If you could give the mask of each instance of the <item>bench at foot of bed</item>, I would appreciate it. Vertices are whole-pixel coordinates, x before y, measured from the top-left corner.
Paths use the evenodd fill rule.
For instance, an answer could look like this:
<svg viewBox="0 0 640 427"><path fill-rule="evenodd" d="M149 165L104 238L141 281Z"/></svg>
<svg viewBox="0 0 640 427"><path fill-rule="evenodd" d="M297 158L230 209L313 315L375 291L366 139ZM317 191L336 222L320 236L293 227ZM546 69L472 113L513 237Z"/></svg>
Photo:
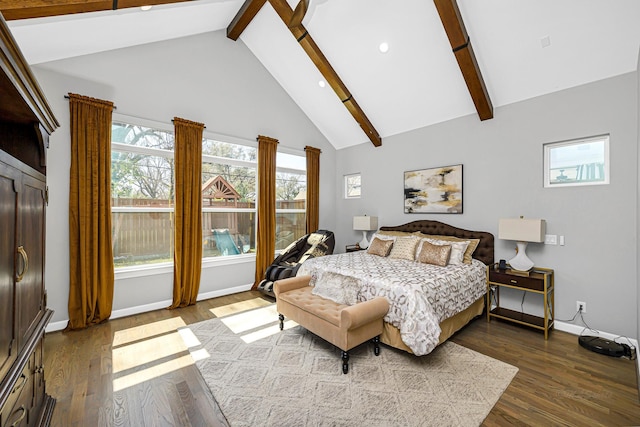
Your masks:
<svg viewBox="0 0 640 427"><path fill-rule="evenodd" d="M276 304L282 330L285 316L342 350L342 370L345 375L348 371L349 350L367 341L372 340L374 344L374 352L376 356L380 354L379 337L383 329L383 319L389 308L388 302L384 297L380 297L350 306L337 303L311 293L312 287L308 285L312 276L299 276L274 282L274 292L276 296Z"/></svg>

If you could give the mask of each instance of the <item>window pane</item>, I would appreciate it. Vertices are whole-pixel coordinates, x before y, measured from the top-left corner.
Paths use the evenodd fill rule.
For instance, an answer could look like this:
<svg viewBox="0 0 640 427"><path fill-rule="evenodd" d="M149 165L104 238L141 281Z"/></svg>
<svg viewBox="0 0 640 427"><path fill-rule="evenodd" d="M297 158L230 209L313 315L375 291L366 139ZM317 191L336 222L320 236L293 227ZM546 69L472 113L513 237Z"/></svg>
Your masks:
<svg viewBox="0 0 640 427"><path fill-rule="evenodd" d="M172 212L116 212L112 213L113 247L114 264L116 268L135 265L164 262L169 262L173 260L173 241Z"/></svg>
<svg viewBox="0 0 640 427"><path fill-rule="evenodd" d="M203 212L203 229L202 233L203 241L203 257L225 256L242 254L243 253L255 252L255 212Z"/></svg>
<svg viewBox="0 0 640 427"><path fill-rule="evenodd" d="M306 223L305 214L304 212L296 213L280 213L276 212L276 243L275 250L283 250L292 242L305 235Z"/></svg>
<svg viewBox="0 0 640 427"><path fill-rule="evenodd" d="M257 157L257 149L254 147L245 146L237 144L207 139L203 140L202 154L233 159L251 161L256 161Z"/></svg>
<svg viewBox="0 0 640 427"><path fill-rule="evenodd" d="M203 199L203 207L234 207L255 208L256 186L256 168L240 167L222 164L203 163L202 185Z"/></svg>
<svg viewBox="0 0 640 427"><path fill-rule="evenodd" d="M545 187L557 186L601 184L608 184L608 150L609 136L549 144L545 145Z"/></svg>
<svg viewBox="0 0 640 427"><path fill-rule="evenodd" d="M345 175L345 198L359 198L361 195L361 174L355 174L351 175Z"/></svg>
<svg viewBox="0 0 640 427"><path fill-rule="evenodd" d="M276 173L276 209L305 209L306 203L306 175L289 173Z"/></svg>
<svg viewBox="0 0 640 427"><path fill-rule="evenodd" d="M156 148L170 150L174 150L174 138L173 133L141 126L122 123L112 122L112 142L122 143L140 147Z"/></svg>
<svg viewBox="0 0 640 427"><path fill-rule="evenodd" d="M145 206L168 207L172 205L173 191L174 163L172 159L156 156L112 151L111 174L112 189L111 189L113 202L111 206Z"/></svg>

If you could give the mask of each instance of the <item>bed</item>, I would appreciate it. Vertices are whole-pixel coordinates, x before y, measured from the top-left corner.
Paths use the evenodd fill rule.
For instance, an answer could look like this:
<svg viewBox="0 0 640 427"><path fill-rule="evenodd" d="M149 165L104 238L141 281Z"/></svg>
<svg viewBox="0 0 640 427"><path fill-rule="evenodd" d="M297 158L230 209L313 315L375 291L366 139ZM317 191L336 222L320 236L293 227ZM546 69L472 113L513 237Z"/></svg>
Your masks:
<svg viewBox="0 0 640 427"><path fill-rule="evenodd" d="M389 300L390 310L385 318L384 330L380 340L387 345L419 355L427 354L474 318L483 313L486 288L486 266L494 263L494 236L488 232L464 230L438 221L420 220L397 226L383 226L373 237L369 250L332 255L311 259L303 264L297 275L311 275L315 293L336 300L335 296L348 299L340 302L350 304L384 295ZM440 254L446 249L451 251L451 256L446 266L416 260L417 255L424 256L422 244L425 250L435 247ZM371 254L383 246L391 246L391 252L386 256ZM459 262L453 263L456 248L463 251L455 254ZM412 249L404 246L416 244Z"/></svg>

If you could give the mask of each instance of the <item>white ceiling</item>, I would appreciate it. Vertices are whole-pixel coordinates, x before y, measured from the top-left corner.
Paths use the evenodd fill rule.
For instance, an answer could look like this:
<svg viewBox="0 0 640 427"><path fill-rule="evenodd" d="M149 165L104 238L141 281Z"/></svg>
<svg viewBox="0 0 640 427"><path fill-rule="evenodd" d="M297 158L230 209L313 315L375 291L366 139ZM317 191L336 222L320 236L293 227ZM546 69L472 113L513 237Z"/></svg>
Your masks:
<svg viewBox="0 0 640 427"><path fill-rule="evenodd" d="M303 23L381 136L385 137L476 112L433 2L429 0L313 0ZM640 0L457 0L494 108L548 93L636 70L640 43ZM29 64L35 64L227 28L244 0L198 0L189 2L155 7L149 11L131 9L8 22ZM336 149L369 142L366 136L329 86L321 88L318 83L322 77L268 2L240 37ZM389 53L381 54L377 46L384 41L390 44ZM543 47L544 38L551 42L548 47ZM294 8L297 0L287 0Z"/></svg>

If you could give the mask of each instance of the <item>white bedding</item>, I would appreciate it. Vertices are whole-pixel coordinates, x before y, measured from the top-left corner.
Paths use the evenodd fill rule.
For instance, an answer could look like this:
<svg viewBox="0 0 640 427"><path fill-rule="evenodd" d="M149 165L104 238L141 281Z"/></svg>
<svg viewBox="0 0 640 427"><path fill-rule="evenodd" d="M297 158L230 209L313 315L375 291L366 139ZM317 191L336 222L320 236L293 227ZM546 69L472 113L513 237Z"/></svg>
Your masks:
<svg viewBox="0 0 640 427"><path fill-rule="evenodd" d="M312 275L311 286L326 272L357 278L362 285L357 299L364 302L377 296L384 296L389 300L390 308L384 320L399 329L404 343L417 355L423 355L432 351L438 344L440 332L440 322L464 310L483 295L486 291L485 264L473 258L472 264L452 265L442 267L405 260L395 259L368 254L364 251L332 255L309 259L301 265L296 275ZM335 280L331 280L337 286L341 286Z"/></svg>

